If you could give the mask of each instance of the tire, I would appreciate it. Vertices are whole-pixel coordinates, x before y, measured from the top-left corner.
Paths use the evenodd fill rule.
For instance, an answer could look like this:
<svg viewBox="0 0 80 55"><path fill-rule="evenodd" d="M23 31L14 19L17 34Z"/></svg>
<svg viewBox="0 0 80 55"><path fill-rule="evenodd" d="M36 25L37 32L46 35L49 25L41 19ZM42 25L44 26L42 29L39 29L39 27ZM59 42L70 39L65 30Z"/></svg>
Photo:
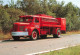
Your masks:
<svg viewBox="0 0 80 55"><path fill-rule="evenodd" d="M32 40L37 40L39 36L38 32L35 30L32 32L32 34L30 38Z"/></svg>
<svg viewBox="0 0 80 55"><path fill-rule="evenodd" d="M57 34L54 34L53 37L56 38L60 38L61 36L61 32L59 28L57 31Z"/></svg>
<svg viewBox="0 0 80 55"><path fill-rule="evenodd" d="M12 36L12 37L15 41L19 41L20 39L20 37L16 36Z"/></svg>
<svg viewBox="0 0 80 55"><path fill-rule="evenodd" d="M47 38L47 35L41 35L40 37L43 39Z"/></svg>

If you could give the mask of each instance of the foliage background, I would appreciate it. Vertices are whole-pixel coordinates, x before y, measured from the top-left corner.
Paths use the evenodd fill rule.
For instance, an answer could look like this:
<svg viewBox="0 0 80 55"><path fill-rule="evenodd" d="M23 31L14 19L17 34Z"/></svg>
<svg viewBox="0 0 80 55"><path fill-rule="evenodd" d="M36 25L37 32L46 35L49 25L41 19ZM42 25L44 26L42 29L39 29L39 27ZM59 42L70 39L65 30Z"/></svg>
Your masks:
<svg viewBox="0 0 80 55"><path fill-rule="evenodd" d="M16 4L15 2L14 4L14 0L10 0L12 1L8 3L10 4L3 5L3 1L1 0L0 1L0 32L2 32L6 34L6 33L10 32L10 28L11 29L14 22L17 22L15 21L19 19L17 18L21 15L28 15L41 14L45 14L50 15L54 17L59 17L66 18L67 23L66 21L67 25L66 23L67 29L67 31L80 30L80 8L76 7L73 3L72 5L72 2L67 3L69 4L63 5L66 3L63 1L60 3L55 0L17 0Z"/></svg>

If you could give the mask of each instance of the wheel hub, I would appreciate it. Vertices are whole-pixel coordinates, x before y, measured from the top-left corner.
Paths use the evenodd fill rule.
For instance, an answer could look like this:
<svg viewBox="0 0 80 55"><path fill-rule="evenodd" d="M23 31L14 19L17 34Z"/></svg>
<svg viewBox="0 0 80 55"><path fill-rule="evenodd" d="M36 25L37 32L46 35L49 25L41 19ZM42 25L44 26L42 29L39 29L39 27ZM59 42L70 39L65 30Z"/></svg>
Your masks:
<svg viewBox="0 0 80 55"><path fill-rule="evenodd" d="M36 32L33 32L33 38L36 38L37 34Z"/></svg>

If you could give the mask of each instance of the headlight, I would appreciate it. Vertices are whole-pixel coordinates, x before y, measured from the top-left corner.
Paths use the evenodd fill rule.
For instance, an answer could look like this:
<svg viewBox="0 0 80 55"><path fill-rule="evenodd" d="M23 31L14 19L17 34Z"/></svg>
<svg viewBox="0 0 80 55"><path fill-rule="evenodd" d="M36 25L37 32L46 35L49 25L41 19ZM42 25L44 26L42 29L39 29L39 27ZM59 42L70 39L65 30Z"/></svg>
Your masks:
<svg viewBox="0 0 80 55"><path fill-rule="evenodd" d="M24 30L27 31L27 28Z"/></svg>

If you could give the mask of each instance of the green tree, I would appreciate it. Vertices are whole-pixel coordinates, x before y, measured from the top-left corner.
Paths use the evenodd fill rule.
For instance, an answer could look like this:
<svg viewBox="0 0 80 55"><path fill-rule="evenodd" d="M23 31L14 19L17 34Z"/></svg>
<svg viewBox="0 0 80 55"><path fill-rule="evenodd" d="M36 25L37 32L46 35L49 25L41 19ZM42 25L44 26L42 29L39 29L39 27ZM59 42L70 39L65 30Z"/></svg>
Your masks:
<svg viewBox="0 0 80 55"><path fill-rule="evenodd" d="M28 14L36 14L42 11L41 7L38 1L40 0L22 0L21 2L21 6L20 6L22 9L24 11Z"/></svg>
<svg viewBox="0 0 80 55"><path fill-rule="evenodd" d="M10 19L12 24L15 22L17 21L15 20L18 20L20 15L24 15L25 13L19 9L12 8L8 8L6 9L8 14L10 15Z"/></svg>
<svg viewBox="0 0 80 55"><path fill-rule="evenodd" d="M79 24L79 20L77 19L80 17L77 16L78 12L78 8L74 6L70 1L65 7L66 8L67 16L66 14L67 24L67 30L71 31L72 30L79 30L80 27L76 25Z"/></svg>
<svg viewBox="0 0 80 55"><path fill-rule="evenodd" d="M6 8L1 8L0 11L0 31L1 29L3 33L11 32L10 31L10 29L12 28L14 21L15 23L17 19L18 20L20 15L24 15L25 13L19 9L12 8L8 8L4 9Z"/></svg>
<svg viewBox="0 0 80 55"><path fill-rule="evenodd" d="M10 16L5 10L6 9L0 9L0 22L1 30L5 33L9 31L10 27L9 25L11 24L9 23L10 21L9 15Z"/></svg>

